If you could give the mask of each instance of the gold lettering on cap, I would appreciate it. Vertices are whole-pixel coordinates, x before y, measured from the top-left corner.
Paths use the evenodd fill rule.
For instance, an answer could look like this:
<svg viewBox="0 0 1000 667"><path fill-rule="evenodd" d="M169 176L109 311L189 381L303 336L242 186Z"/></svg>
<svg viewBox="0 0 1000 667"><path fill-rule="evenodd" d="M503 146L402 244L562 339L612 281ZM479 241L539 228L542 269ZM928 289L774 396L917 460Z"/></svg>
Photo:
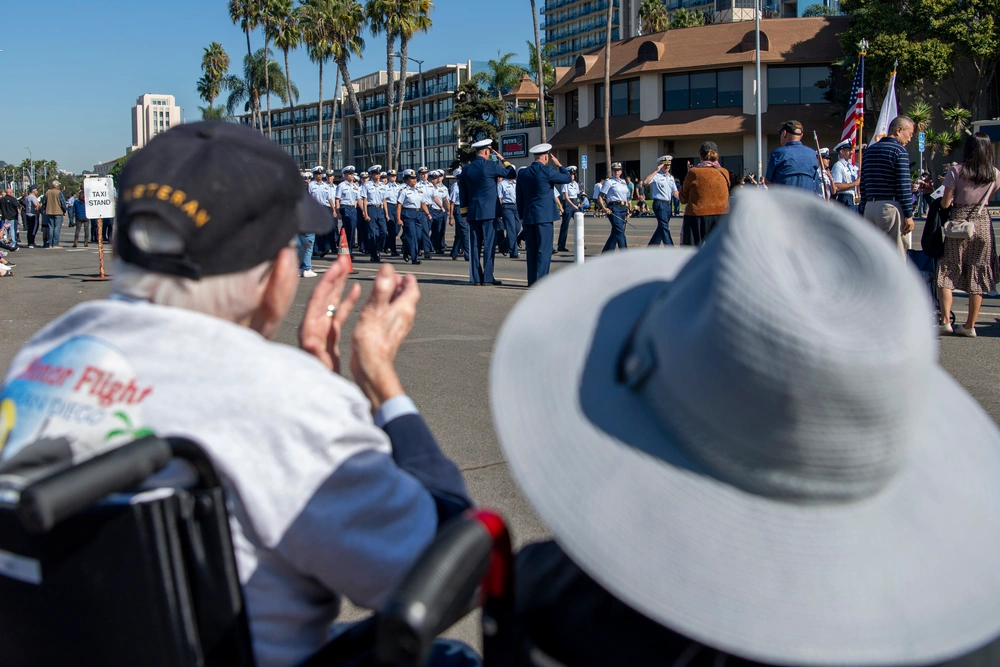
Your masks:
<svg viewBox="0 0 1000 667"><path fill-rule="evenodd" d="M185 201L186 195L183 191L179 190L175 190L170 198L170 203L178 207Z"/></svg>
<svg viewBox="0 0 1000 667"><path fill-rule="evenodd" d="M159 187L159 184L155 183L151 183L146 185L146 193L145 193L147 197L151 197L155 194Z"/></svg>
<svg viewBox="0 0 1000 667"><path fill-rule="evenodd" d="M191 200L182 206L181 210L186 213L193 220L199 209L199 205L197 200Z"/></svg>
<svg viewBox="0 0 1000 667"><path fill-rule="evenodd" d="M167 201L170 194L173 190L173 188L167 185L162 185L157 191L156 196L159 200L163 201Z"/></svg>
<svg viewBox="0 0 1000 667"><path fill-rule="evenodd" d="M195 223L197 227L201 227L207 223L210 219L210 217L205 210L199 210L195 218Z"/></svg>
<svg viewBox="0 0 1000 667"><path fill-rule="evenodd" d="M137 199L143 197L146 187L146 186L141 184L135 186L132 191L133 197Z"/></svg>

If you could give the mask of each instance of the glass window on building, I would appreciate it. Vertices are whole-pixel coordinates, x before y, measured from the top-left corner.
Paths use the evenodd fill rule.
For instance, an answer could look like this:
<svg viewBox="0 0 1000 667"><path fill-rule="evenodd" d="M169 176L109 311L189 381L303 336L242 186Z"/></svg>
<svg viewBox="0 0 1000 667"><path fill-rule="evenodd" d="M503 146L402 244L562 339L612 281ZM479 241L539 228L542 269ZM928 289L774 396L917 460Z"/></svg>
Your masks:
<svg viewBox="0 0 1000 667"><path fill-rule="evenodd" d="M578 91L574 90L565 95L565 102L566 112L565 123L570 124L579 121L579 98Z"/></svg>
<svg viewBox="0 0 1000 667"><path fill-rule="evenodd" d="M718 107L724 107L743 106L743 74L742 69L732 69L718 71Z"/></svg>
<svg viewBox="0 0 1000 667"><path fill-rule="evenodd" d="M639 113L639 80L635 78L624 81L613 82L611 88L611 117L620 116ZM604 107L604 95L603 84L596 84L595 89L595 117L602 118Z"/></svg>
<svg viewBox="0 0 1000 667"><path fill-rule="evenodd" d="M663 80L664 96L664 110L685 110L690 108L689 77L686 73L677 75L665 75Z"/></svg>
<svg viewBox="0 0 1000 667"><path fill-rule="evenodd" d="M829 102L831 83L831 69L826 66L806 66L802 67L768 67L768 104L804 104Z"/></svg>
<svg viewBox="0 0 1000 667"><path fill-rule="evenodd" d="M698 72L690 74L690 108L694 109L705 108L715 108L717 104L716 72Z"/></svg>

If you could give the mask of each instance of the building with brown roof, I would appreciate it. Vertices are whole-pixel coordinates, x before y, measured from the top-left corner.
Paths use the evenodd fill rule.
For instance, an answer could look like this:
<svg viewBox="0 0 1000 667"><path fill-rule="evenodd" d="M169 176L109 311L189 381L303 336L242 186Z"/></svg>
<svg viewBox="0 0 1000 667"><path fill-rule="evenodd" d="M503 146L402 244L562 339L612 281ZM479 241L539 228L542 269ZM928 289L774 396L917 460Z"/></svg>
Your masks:
<svg viewBox="0 0 1000 667"><path fill-rule="evenodd" d="M623 162L628 174L645 176L655 168L658 155L673 154L674 175L684 177L688 161L697 162L699 144L708 139L718 143L722 165L739 175L756 171L754 30L751 22L732 22L669 31L625 40L611 44L611 126L612 160ZM837 36L848 27L846 17L762 19L761 23L761 86L764 166L770 151L778 146L777 130L786 119L797 119L805 126L807 143L812 146L815 129L823 146L833 146L839 139L846 108L836 101L831 64L844 55ZM556 69L556 85L549 92L555 100L555 133L549 140L563 164L580 164L582 156L588 156L591 183L605 173L607 161L603 153L603 49L578 56L572 67Z"/></svg>

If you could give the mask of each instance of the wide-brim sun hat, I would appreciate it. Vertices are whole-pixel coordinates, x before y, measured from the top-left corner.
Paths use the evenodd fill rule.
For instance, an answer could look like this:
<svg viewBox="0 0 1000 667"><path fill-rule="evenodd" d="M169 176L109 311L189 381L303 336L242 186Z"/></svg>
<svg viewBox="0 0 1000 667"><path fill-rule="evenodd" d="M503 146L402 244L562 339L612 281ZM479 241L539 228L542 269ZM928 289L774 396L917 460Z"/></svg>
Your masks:
<svg viewBox="0 0 1000 667"><path fill-rule="evenodd" d="M608 255L547 277L516 305L498 336L491 367L491 400L497 433L518 484L569 557L611 594L655 621L704 645L775 666L929 665L965 654L1000 636L1000 433L986 413L936 362L936 336L924 284L882 234L856 216L804 192L740 192L730 213L701 249L650 249Z"/></svg>

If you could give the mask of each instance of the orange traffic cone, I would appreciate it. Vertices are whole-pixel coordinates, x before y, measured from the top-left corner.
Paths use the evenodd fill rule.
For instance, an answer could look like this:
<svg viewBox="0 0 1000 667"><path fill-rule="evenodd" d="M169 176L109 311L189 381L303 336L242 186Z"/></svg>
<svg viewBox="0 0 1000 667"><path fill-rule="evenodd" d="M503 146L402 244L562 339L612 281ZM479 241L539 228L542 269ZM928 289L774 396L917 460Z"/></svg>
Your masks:
<svg viewBox="0 0 1000 667"><path fill-rule="evenodd" d="M347 255L350 272L352 274L359 273L353 267L353 265L350 254L350 248L347 239L345 229L341 227L340 243L338 255Z"/></svg>

